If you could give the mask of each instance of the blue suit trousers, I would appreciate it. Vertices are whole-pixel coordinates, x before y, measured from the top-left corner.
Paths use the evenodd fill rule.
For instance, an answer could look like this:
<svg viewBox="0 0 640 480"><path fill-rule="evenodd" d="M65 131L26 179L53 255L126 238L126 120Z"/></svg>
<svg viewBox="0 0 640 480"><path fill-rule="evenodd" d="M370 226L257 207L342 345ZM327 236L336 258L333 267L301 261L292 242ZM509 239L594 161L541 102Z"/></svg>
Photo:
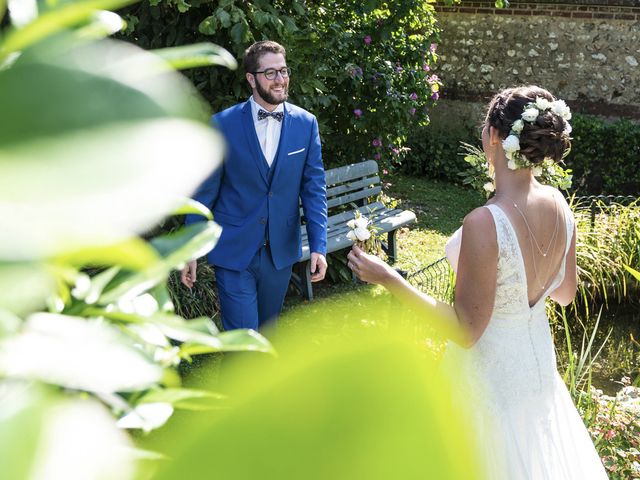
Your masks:
<svg viewBox="0 0 640 480"><path fill-rule="evenodd" d="M217 266L215 270L223 325L225 330L244 328L258 330L277 317L281 311L292 272L292 265L278 270L274 264L269 246L264 244L253 257L247 269L240 271L231 270Z"/></svg>

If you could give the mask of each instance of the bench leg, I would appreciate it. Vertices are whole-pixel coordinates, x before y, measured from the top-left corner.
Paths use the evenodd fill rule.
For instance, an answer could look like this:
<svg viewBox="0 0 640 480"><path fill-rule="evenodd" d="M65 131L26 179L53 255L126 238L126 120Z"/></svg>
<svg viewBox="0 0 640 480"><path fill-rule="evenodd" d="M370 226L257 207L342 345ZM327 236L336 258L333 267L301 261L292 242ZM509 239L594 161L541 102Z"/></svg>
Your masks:
<svg viewBox="0 0 640 480"><path fill-rule="evenodd" d="M388 256L388 263L392 264L396 262L397 256L396 233L395 229L387 233L387 247L386 252Z"/></svg>
<svg viewBox="0 0 640 480"><path fill-rule="evenodd" d="M294 284L299 290L304 299L309 300L313 300L313 292L311 279L310 266L310 261L305 261L307 262L299 263L295 266L293 275L292 276L292 280Z"/></svg>

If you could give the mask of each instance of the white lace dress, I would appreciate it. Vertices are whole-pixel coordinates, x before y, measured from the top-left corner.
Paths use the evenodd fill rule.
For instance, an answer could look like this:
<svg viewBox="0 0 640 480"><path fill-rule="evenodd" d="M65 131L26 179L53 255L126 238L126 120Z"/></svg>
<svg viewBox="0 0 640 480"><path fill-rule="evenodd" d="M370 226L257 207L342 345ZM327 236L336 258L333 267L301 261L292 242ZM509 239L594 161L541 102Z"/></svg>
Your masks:
<svg viewBox="0 0 640 480"><path fill-rule="evenodd" d="M523 259L515 232L508 218L497 205L488 205L495 223L499 250L495 304L489 324L481 337L471 349L464 349L451 342L445 354L445 363L454 362L457 370L461 369L462 381L458 383L462 397L473 402L473 417L482 450L479 455L486 462L490 479L569 480L606 479L607 475L586 429L557 370L553 341L545 309L545 298L559 286L564 277L566 255L573 235L573 218L569 209L565 209L567 238L565 256L557 276L540 300L531 308L528 303L527 282ZM461 228L452 237L446 245L447 258L456 270L461 240Z"/></svg>

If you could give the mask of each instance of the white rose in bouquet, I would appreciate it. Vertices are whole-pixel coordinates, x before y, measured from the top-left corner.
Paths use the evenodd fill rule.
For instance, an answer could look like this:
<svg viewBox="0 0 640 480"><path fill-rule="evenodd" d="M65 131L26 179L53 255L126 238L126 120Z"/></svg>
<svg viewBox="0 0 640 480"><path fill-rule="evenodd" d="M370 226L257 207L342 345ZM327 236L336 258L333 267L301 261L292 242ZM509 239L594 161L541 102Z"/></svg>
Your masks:
<svg viewBox="0 0 640 480"><path fill-rule="evenodd" d="M377 255L381 254L381 247L379 239L377 237L377 233L380 229L373 224L370 219L364 216L357 210L355 219L347 221L347 225L350 229L346 235L347 238L358 245L362 249L368 253L373 253Z"/></svg>
<svg viewBox="0 0 640 480"><path fill-rule="evenodd" d="M360 216L362 217L355 218L354 221L355 227L353 228L357 229L359 228L362 229L366 229L368 226L370 222L366 217Z"/></svg>
<svg viewBox="0 0 640 480"><path fill-rule="evenodd" d="M359 241L363 242L371 237L371 232L365 228L357 227L347 233L347 238L353 241Z"/></svg>

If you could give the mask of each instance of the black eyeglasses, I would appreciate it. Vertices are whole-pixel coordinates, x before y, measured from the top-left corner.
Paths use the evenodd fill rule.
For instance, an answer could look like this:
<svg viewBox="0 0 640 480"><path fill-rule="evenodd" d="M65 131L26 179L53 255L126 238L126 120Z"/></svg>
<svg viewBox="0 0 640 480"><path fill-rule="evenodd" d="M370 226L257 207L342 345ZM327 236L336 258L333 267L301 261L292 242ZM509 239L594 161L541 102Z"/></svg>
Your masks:
<svg viewBox="0 0 640 480"><path fill-rule="evenodd" d="M270 80L274 80L279 72L282 78L288 78L291 73L291 69L288 67L284 67L278 70L274 69L267 69L263 71L259 71L251 72L255 75L261 73L265 76L266 79Z"/></svg>

